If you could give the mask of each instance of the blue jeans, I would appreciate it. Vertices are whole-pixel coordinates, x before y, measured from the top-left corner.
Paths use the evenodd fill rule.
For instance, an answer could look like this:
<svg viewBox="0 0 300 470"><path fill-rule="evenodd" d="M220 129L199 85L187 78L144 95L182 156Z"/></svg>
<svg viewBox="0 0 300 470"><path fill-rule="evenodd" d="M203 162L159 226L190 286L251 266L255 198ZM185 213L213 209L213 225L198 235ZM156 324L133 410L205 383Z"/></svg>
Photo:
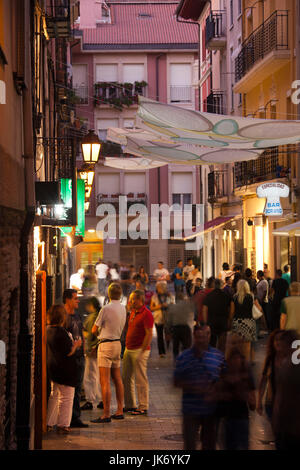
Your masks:
<svg viewBox="0 0 300 470"><path fill-rule="evenodd" d="M104 294L105 296L106 280L107 279L102 279L98 278L98 288L99 294L103 296Z"/></svg>

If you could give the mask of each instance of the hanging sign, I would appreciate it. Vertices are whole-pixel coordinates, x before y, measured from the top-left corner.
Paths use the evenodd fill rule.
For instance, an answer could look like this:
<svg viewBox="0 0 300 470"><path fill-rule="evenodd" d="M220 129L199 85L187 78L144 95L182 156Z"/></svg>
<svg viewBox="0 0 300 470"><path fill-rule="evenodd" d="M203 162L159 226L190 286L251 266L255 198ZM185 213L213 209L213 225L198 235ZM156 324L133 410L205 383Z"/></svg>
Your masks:
<svg viewBox="0 0 300 470"><path fill-rule="evenodd" d="M77 179L77 219L76 234L79 235L84 236L85 232L85 212L84 208L85 198L85 182L81 179ZM61 196L64 203L63 210L72 208L72 179L61 179ZM72 231L72 227L61 227L62 236L64 236Z"/></svg>
<svg viewBox="0 0 300 470"><path fill-rule="evenodd" d="M289 188L287 185L280 183L266 183L257 187L256 193L259 198L266 197L266 202L264 210L264 214L267 216L282 216L283 212L280 201L280 198L289 196Z"/></svg>

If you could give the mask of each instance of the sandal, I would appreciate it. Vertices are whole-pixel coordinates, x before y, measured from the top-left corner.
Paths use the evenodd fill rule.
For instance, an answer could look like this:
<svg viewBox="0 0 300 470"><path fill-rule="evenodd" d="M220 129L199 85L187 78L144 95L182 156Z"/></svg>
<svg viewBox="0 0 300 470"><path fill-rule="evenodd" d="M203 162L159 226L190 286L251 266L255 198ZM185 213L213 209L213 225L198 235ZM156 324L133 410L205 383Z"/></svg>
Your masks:
<svg viewBox="0 0 300 470"><path fill-rule="evenodd" d="M147 415L148 410L141 410L137 409L136 411L132 411L131 414L132 415Z"/></svg>
<svg viewBox="0 0 300 470"><path fill-rule="evenodd" d="M99 418L91 420L92 423L109 423L111 422L111 418L109 417L110 418L105 418L99 417Z"/></svg>
<svg viewBox="0 0 300 470"><path fill-rule="evenodd" d="M114 414L110 417L113 419L118 420L124 419L124 415L122 414L120 415Z"/></svg>

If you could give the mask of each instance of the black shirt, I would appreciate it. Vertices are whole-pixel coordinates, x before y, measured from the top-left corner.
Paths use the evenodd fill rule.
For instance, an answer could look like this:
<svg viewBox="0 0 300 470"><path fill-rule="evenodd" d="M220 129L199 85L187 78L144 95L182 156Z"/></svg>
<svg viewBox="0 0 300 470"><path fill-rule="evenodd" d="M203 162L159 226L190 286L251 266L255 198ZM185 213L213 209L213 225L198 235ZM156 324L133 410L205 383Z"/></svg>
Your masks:
<svg viewBox="0 0 300 470"><path fill-rule="evenodd" d="M215 330L222 331L228 331L229 308L231 300L229 296L223 290L219 289L215 289L207 295L202 305L206 305L208 308L208 325Z"/></svg>
<svg viewBox="0 0 300 470"><path fill-rule="evenodd" d="M84 357L83 340L83 323L78 313L76 313L72 315L71 314L67 314L66 319L66 330L71 333L72 336L74 340L81 339L82 341L82 346L75 351L74 355L77 359L78 358Z"/></svg>
<svg viewBox="0 0 300 470"><path fill-rule="evenodd" d="M47 326L47 369L50 380L59 384L75 387L77 384L77 367L75 355L68 356L72 348L73 342L70 336L65 328L57 326Z"/></svg>
<svg viewBox="0 0 300 470"><path fill-rule="evenodd" d="M243 304L239 304L237 295L234 296L235 312L234 319L241 318L239 319L253 318L252 313L253 303L253 299L252 295L248 294L246 294L244 298Z"/></svg>
<svg viewBox="0 0 300 470"><path fill-rule="evenodd" d="M274 280L272 284L272 288L274 291L274 295L272 303L273 307L278 308L280 308L282 299L285 297L289 287L288 283L285 279L281 278L279 278Z"/></svg>

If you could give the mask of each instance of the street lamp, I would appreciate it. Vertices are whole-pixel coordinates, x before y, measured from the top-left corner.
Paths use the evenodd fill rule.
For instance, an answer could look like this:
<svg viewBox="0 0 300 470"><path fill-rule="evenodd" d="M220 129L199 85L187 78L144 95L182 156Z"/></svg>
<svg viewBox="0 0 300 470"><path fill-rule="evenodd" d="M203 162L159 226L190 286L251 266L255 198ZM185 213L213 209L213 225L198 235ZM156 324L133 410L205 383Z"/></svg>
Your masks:
<svg viewBox="0 0 300 470"><path fill-rule="evenodd" d="M92 186L94 177L94 169L88 168L82 168L79 172L80 178L84 180L86 185L91 186Z"/></svg>
<svg viewBox="0 0 300 470"><path fill-rule="evenodd" d="M81 142L81 146L83 158L85 163L90 164L95 164L98 162L99 154L100 156L101 143L99 139L95 133L94 130L89 130L87 135L83 138Z"/></svg>

